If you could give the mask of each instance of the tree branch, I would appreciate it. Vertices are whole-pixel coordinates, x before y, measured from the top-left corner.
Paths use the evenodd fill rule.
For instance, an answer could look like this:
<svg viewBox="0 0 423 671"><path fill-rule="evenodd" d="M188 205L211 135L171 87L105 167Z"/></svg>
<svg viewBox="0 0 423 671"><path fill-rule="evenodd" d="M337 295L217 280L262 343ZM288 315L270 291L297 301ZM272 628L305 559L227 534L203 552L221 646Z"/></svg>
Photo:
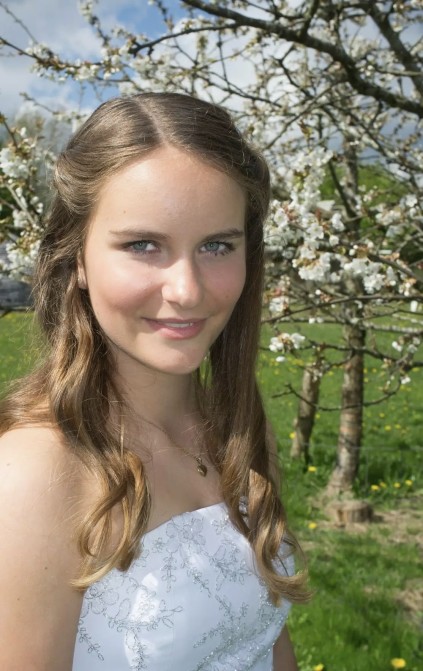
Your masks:
<svg viewBox="0 0 423 671"><path fill-rule="evenodd" d="M204 32L219 32L223 30L233 30L238 25L235 23L229 23L221 26L212 25L195 28L193 27L163 35L153 40L150 40L144 43L134 42L133 46L129 49L128 53L135 57L142 50L148 49L150 54L154 47L161 43L169 41L185 35L187 35Z"/></svg>
<svg viewBox="0 0 423 671"><path fill-rule="evenodd" d="M389 19L389 14L381 12L378 7L377 2L372 1L370 2L364 2L360 3L363 10L367 12L372 18L389 44L392 50L406 69L412 73L412 80L419 93L423 98L423 79L421 63L417 63L413 56L401 40L398 33L393 29ZM397 73L405 75L407 73Z"/></svg>
<svg viewBox="0 0 423 671"><path fill-rule="evenodd" d="M340 46L318 38L307 32L303 34L302 30L294 30L273 21L268 21L254 17L249 17L236 11L217 4L212 4L203 0L183 0L183 4L217 17L231 19L239 26L255 28L269 35L275 35L288 42L293 42L322 53L330 55L334 61L342 66L349 84L358 93L382 101L391 107L404 110L423 118L423 104L406 98L402 95L396 94L384 88L361 77L355 60Z"/></svg>
<svg viewBox="0 0 423 671"><path fill-rule="evenodd" d="M306 404L320 411L329 412L358 408L356 407L367 407L380 404L396 394L401 386L401 382L398 380L396 387L391 391L386 393L381 397L372 401L364 401L358 405L328 406L324 406L318 403L312 403L298 392L294 388L290 383L286 384L288 392L283 392L271 395L271 398L277 398L291 394Z"/></svg>

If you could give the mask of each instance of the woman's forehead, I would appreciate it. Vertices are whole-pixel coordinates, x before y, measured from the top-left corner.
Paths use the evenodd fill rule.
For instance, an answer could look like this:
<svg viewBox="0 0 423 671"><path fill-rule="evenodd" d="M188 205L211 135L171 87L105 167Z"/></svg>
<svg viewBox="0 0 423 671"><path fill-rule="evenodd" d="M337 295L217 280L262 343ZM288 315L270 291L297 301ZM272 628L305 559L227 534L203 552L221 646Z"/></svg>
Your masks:
<svg viewBox="0 0 423 671"><path fill-rule="evenodd" d="M175 224L181 226L186 222L198 221L200 227L204 220L216 222L216 227L243 224L245 216L246 198L243 188L231 177L192 154L170 147L164 147L150 153L144 158L127 166L110 177L101 189L97 203L91 218L91 224L99 220L108 225L112 224L115 229L138 226L141 220L143 229L152 225L171 226Z"/></svg>

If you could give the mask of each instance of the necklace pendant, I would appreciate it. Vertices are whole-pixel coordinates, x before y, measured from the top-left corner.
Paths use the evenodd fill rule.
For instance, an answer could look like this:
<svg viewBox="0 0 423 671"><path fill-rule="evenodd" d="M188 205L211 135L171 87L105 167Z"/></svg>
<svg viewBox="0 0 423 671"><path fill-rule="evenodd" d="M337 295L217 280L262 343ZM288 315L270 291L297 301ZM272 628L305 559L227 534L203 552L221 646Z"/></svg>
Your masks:
<svg viewBox="0 0 423 671"><path fill-rule="evenodd" d="M199 462L197 466L197 471L202 477L206 477L207 473L207 467L201 462Z"/></svg>

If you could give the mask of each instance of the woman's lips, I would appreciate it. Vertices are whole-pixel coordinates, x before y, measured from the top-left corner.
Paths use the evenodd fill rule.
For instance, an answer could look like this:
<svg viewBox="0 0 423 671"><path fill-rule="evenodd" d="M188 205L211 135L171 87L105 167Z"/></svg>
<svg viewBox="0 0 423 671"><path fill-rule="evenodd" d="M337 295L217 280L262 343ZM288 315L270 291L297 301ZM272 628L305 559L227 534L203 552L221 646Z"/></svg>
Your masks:
<svg viewBox="0 0 423 671"><path fill-rule="evenodd" d="M160 320L148 319L144 319L153 331L158 332L163 336L172 339L181 339L192 338L198 335L202 330L206 321L205 319L187 320Z"/></svg>

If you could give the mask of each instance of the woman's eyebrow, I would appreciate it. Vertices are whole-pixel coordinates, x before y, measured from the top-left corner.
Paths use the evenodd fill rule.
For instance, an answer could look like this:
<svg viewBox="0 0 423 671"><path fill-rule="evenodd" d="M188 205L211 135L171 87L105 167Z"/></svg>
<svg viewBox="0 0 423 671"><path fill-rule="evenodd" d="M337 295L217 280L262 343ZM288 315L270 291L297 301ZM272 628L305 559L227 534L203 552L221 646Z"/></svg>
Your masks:
<svg viewBox="0 0 423 671"><path fill-rule="evenodd" d="M241 238L245 236L244 230L235 228L229 228L231 229L226 229L208 234L203 240L218 239L232 239Z"/></svg>
<svg viewBox="0 0 423 671"><path fill-rule="evenodd" d="M110 231L111 235L118 238L130 238L136 240L147 240L151 239L158 240L164 240L169 239L170 235L161 232L143 229L138 229L126 228L114 231Z"/></svg>
<svg viewBox="0 0 423 671"><path fill-rule="evenodd" d="M151 230L130 228L115 230L110 231L111 235L117 238L130 238L134 240L146 240L150 239L159 240L168 240L171 236L165 233ZM245 233L242 229L234 228L219 230L221 231L212 232L205 236L204 240L217 239L234 239L244 237Z"/></svg>

